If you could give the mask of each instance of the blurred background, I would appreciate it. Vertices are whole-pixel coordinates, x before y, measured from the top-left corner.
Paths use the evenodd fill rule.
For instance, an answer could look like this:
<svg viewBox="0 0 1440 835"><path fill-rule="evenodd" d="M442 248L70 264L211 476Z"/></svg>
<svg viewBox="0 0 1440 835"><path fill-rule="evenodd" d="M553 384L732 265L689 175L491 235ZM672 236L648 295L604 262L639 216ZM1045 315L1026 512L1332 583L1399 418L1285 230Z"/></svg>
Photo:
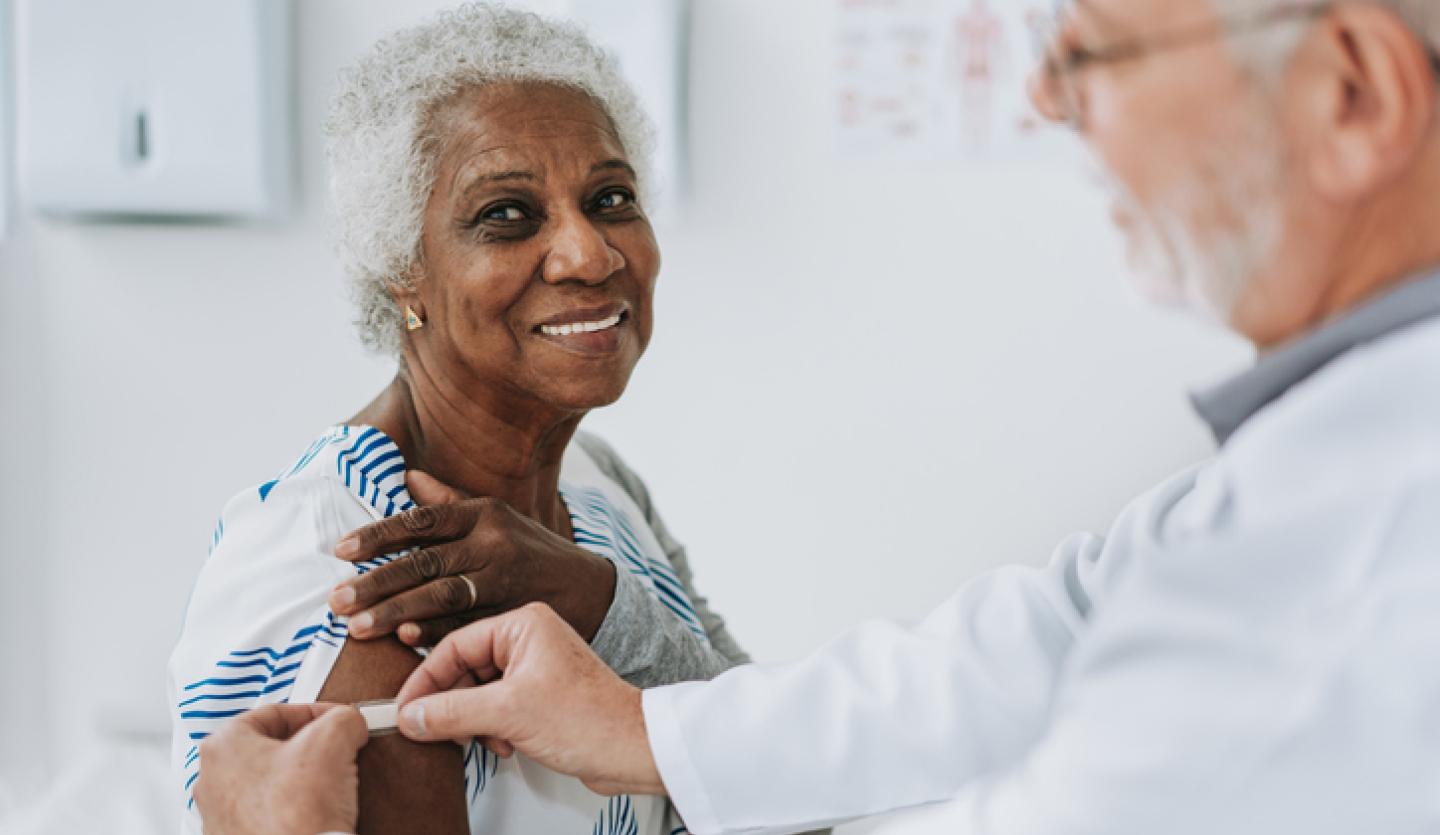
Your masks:
<svg viewBox="0 0 1440 835"><path fill-rule="evenodd" d="M623 402L588 419L648 482L669 525L689 547L699 585L759 660L791 659L866 617L918 617L970 577L1002 563L1040 564L1067 532L1103 529L1129 497L1209 453L1210 440L1188 410L1185 392L1246 362L1241 344L1133 299L1102 194L1066 138L1045 134L997 104L987 133L974 126L990 100L944 73L985 53L998 96L1016 91L1029 56L1011 32L991 40L983 0L675 0L531 0L520 5L642 35L614 44L652 101L668 151L656 223L664 255L655 340ZM221 17L210 22L220 40L166 60L128 33L157 2L0 1L0 562L0 820L19 828L26 809L97 778L127 787L102 832L145 831L143 805L167 811L165 665L221 505L239 490L275 476L325 427L363 406L395 370L359 346L326 215L321 126L336 74L382 36L451 4L432 0L262 0L224 5L263 15L250 35L253 98L196 119L252 118L253 147L237 147L232 183L187 176L168 186L106 179L110 156L144 158L164 143L164 103L146 124L148 87L122 90L120 65L143 64L174 103L234 80L214 67L219 48L245 39ZM97 117L131 125L97 161L86 156ZM98 46L57 70L55 57L82 43ZM204 17L222 4L170 3ZM849 831L887 831L883 821Z"/></svg>

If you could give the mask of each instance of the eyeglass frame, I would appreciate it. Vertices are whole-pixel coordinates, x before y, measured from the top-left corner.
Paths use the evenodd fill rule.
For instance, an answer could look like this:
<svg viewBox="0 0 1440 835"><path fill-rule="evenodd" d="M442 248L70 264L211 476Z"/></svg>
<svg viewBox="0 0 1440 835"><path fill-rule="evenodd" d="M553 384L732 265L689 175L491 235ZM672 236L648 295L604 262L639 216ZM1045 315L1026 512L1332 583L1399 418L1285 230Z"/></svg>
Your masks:
<svg viewBox="0 0 1440 835"><path fill-rule="evenodd" d="M1317 20L1332 12L1337 4L1334 0L1316 3L1284 5L1253 14L1224 18L1216 22L1199 24L1170 32L1124 39L1103 47L1078 46L1064 48L1058 55L1056 51L1063 28L1062 13L1058 10L1048 31L1035 33L1044 60L1043 67L1046 82L1072 92L1078 89L1073 80L1090 67L1123 63L1178 49L1210 39L1250 33L1270 26L1293 21ZM1067 121L1079 125L1081 115L1077 95L1065 103L1068 110ZM1440 50L1427 44L1426 48L1433 72L1440 78ZM1058 84L1063 79L1069 83Z"/></svg>

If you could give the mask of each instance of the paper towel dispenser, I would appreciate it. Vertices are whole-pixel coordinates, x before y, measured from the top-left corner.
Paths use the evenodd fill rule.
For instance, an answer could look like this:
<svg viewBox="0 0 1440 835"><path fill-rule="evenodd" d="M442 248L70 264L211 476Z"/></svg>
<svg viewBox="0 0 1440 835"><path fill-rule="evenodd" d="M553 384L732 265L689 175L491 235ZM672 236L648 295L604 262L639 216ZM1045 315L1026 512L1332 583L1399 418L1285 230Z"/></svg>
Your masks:
<svg viewBox="0 0 1440 835"><path fill-rule="evenodd" d="M227 0L218 3L189 0L30 0L20 6L20 160L22 199L31 207L52 214L190 218L271 217L285 213L291 186L290 11L288 0Z"/></svg>

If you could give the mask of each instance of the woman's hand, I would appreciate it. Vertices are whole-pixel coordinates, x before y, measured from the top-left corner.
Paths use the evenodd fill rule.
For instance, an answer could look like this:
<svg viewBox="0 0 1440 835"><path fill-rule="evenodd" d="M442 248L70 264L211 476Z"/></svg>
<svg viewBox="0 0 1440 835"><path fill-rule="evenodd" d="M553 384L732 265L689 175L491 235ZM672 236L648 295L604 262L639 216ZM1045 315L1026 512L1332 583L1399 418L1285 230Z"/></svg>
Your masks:
<svg viewBox="0 0 1440 835"><path fill-rule="evenodd" d="M598 794L665 794L665 789L649 744L641 691L621 680L554 612L541 605L532 605L496 618L478 622L445 638L413 673L396 698L401 706L399 731L412 740L428 742L478 737L495 753L507 757L517 751L551 769L576 777Z"/></svg>
<svg viewBox="0 0 1440 835"><path fill-rule="evenodd" d="M356 638L375 638L393 632L410 646L433 646L449 633L481 618L497 615L531 603L546 603L588 641L594 638L609 610L617 584L614 564L575 545L495 499L469 499L427 475L413 471L406 476L412 495L422 506L355 531L340 540L334 553L341 559L358 562L416 547L413 553L338 585L329 598L335 613L350 616L349 631Z"/></svg>

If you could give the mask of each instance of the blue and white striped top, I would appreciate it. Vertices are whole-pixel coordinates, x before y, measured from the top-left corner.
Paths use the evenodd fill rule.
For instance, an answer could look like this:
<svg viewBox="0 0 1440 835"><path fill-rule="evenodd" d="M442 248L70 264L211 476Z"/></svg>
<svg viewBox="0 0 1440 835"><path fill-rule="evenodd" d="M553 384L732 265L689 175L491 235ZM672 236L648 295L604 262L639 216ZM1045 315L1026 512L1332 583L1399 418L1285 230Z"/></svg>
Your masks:
<svg viewBox="0 0 1440 835"><path fill-rule="evenodd" d="M347 621L328 610L327 594L339 581L404 556L390 555L355 565L335 559L332 548L342 534L413 507L404 483L405 463L399 449L385 434L372 427L337 426L325 433L275 479L243 492L228 502L216 527L209 556L197 582L179 642L171 658L169 683L174 724L172 752L186 833L202 831L193 803L193 787L200 771L199 743L220 724L260 704L312 702L319 694L347 638ZM464 759L472 831L492 834L552 832L672 835L684 831L663 799L633 797L609 799L521 757L501 761L473 742ZM705 633L685 591L633 499L602 472L579 444L572 443L562 465L560 492L571 513L575 541L635 576L660 602L703 640Z"/></svg>

